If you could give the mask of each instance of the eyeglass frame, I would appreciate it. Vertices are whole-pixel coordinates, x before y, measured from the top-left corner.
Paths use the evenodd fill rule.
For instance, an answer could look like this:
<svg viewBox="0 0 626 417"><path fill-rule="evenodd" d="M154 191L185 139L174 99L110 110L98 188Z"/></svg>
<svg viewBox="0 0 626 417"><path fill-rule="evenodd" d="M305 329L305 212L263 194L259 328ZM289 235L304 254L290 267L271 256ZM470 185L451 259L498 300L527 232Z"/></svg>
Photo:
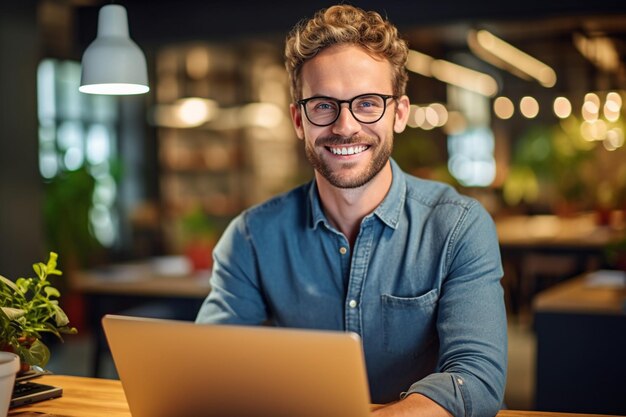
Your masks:
<svg viewBox="0 0 626 417"><path fill-rule="evenodd" d="M318 127L326 127L335 123L338 119L341 113L342 104L345 103L349 105L347 107L354 119L358 122L364 124L372 124L376 123L382 119L386 112L387 106L387 100L391 99L397 100L399 96L376 93L363 93L365 94L360 94L350 99L342 100L333 97L325 96L314 96L296 101L296 104L302 106L305 116L310 123ZM383 99L383 110L379 118L373 121L362 121L353 113L352 104L355 100L365 96L377 96ZM309 116L307 110L306 105L309 101L316 99L327 99L338 104L338 110L336 116L331 122L324 124L319 124L312 121Z"/></svg>

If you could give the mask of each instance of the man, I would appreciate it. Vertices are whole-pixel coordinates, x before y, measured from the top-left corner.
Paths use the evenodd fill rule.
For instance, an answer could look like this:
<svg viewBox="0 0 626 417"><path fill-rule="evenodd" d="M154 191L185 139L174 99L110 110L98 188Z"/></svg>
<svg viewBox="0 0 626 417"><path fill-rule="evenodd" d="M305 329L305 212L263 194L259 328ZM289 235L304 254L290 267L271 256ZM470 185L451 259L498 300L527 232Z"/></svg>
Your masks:
<svg viewBox="0 0 626 417"><path fill-rule="evenodd" d="M215 250L211 292L198 315L197 322L253 324L269 322L277 326L354 331L362 336L372 401L389 405L375 412L376 416L495 416L502 401L506 366L506 320L500 279L502 272L496 232L488 213L475 201L459 195L449 186L408 176L390 158L394 134L404 131L409 111L409 99L405 96L407 44L398 37L396 28L376 13L341 4L318 12L311 20L298 24L286 39L286 65L291 81L293 100L290 109L293 124L314 169L315 180L242 213L227 228Z"/></svg>

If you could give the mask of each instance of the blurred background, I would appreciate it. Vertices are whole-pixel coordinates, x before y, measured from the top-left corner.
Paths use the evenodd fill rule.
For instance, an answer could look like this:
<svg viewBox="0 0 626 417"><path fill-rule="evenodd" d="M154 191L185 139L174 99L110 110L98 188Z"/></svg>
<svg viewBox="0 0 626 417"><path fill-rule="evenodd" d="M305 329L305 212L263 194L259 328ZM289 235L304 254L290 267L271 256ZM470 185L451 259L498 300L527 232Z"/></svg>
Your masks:
<svg viewBox="0 0 626 417"><path fill-rule="evenodd" d="M96 35L98 10L107 2L92 0L20 0L0 3L0 274L12 278L30 274L30 266L52 250L60 254L62 303L81 334L52 349L55 372L115 377L98 328L98 316L109 311L191 319L207 289L212 246L230 220L243 209L310 179L313 175L289 121L289 89L282 59L284 35L297 21L332 3L323 1L295 2L126 0L119 3L127 8L131 36L147 56L151 91L147 95L120 97L79 94L81 54ZM626 154L623 100L626 96L626 1L597 1L417 2L370 0L351 3L380 12L397 25L410 47L408 96L413 104L408 128L395 139L394 159L407 171L421 177L443 181L480 200L496 220L505 268L504 284L510 327L510 362L507 402L511 408L626 413L624 381L617 377L625 368L624 277L600 273L625 269ZM547 292L584 278L580 299ZM578 384L581 395L553 389L560 377ZM581 339L576 344L586 350L564 352L574 334ZM582 358L589 369L571 366ZM591 286L607 293L582 291ZM585 396L595 386L599 396ZM576 310L587 301L590 297L592 306Z"/></svg>

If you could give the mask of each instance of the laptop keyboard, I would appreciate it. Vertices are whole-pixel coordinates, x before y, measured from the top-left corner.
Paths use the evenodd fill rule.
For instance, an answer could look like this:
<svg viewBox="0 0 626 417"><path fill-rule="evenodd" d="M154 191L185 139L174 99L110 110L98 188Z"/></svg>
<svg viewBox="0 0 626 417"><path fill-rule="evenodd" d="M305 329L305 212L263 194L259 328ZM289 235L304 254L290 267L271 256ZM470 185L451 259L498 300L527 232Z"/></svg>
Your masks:
<svg viewBox="0 0 626 417"><path fill-rule="evenodd" d="M15 384L12 395L12 398L14 398L39 392L49 389L49 386L44 385L32 382L24 382Z"/></svg>

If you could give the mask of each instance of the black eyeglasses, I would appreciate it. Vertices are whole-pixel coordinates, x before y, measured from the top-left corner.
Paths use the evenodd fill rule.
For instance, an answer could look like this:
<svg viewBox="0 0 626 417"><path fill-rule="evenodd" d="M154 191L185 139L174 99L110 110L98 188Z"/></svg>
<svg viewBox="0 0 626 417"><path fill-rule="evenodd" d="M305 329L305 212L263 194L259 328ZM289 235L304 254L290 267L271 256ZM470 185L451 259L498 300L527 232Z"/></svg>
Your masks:
<svg viewBox="0 0 626 417"><path fill-rule="evenodd" d="M312 124L321 127L329 126L334 123L339 117L341 110L341 105L346 102L350 111L353 116L358 122L366 124L371 124L380 120L383 116L386 110L387 104L387 100L391 98L396 99L396 96L373 93L361 94L349 100L340 100L335 98L322 96L315 96L297 101L297 104L303 106L306 117Z"/></svg>

